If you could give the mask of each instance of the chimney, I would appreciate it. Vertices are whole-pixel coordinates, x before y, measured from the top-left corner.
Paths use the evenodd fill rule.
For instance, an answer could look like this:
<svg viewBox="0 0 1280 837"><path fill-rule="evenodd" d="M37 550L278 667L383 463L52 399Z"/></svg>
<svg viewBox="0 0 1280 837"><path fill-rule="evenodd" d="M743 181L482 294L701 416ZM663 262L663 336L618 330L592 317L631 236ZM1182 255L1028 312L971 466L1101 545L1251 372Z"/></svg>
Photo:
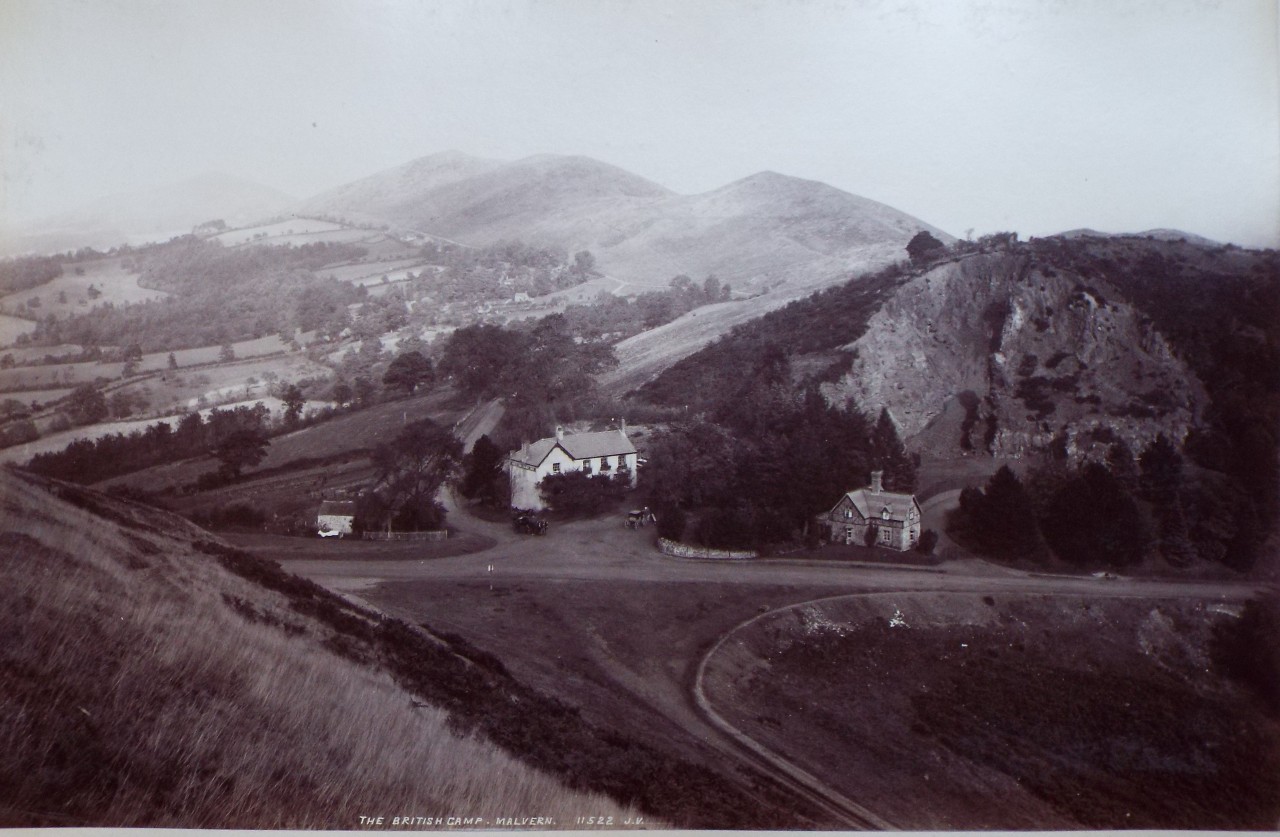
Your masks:
<svg viewBox="0 0 1280 837"><path fill-rule="evenodd" d="M620 418L620 427L621 431L625 436L626 430L626 422L625 418Z"/></svg>
<svg viewBox="0 0 1280 837"><path fill-rule="evenodd" d="M883 492L882 479L884 471L878 470L871 472L871 481L870 490L875 493L879 493Z"/></svg>
<svg viewBox="0 0 1280 837"><path fill-rule="evenodd" d="M564 428L558 424L555 429L555 433L557 441L563 441L564 435Z"/></svg>

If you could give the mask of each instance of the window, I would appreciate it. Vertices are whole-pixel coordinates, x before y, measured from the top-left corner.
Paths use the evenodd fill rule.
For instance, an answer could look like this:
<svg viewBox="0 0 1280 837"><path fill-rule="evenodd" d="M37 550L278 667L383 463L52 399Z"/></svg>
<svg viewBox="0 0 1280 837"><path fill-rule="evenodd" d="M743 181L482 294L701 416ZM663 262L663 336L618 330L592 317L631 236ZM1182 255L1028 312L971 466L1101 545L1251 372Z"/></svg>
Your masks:
<svg viewBox="0 0 1280 837"><path fill-rule="evenodd" d="M608 457L600 457L600 470L605 471L610 470L610 465Z"/></svg>
<svg viewBox="0 0 1280 837"><path fill-rule="evenodd" d="M844 518L850 519L854 516L851 508L846 507L844 511Z"/></svg>
<svg viewBox="0 0 1280 837"><path fill-rule="evenodd" d="M559 474L561 471L561 467L560 463L553 463L552 468L552 473Z"/></svg>
<svg viewBox="0 0 1280 837"><path fill-rule="evenodd" d="M892 542L892 529L881 529L879 540L883 543L888 544Z"/></svg>

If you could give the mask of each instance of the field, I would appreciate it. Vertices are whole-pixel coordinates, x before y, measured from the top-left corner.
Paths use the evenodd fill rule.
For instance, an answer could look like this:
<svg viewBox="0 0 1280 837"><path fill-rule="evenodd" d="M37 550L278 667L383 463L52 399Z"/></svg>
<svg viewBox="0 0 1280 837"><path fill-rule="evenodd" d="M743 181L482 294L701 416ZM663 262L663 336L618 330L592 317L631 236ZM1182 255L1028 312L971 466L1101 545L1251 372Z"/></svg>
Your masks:
<svg viewBox="0 0 1280 837"><path fill-rule="evenodd" d="M64 274L45 284L0 297L0 304L4 311L14 311L20 308L34 316L44 317L51 313L60 318L87 311L108 303L118 306L137 303L166 296L164 291L146 289L138 286L138 276L124 269L121 258L113 257L63 266ZM96 299L91 299L88 292L90 284L102 294ZM39 307L32 309L27 306L32 298L39 298ZM0 345L6 345L13 340L0 340ZM65 295L66 302L59 302L61 295ZM76 269L83 270L83 275L77 275Z"/></svg>
<svg viewBox="0 0 1280 837"><path fill-rule="evenodd" d="M329 233L349 230L346 226L337 223L307 218L293 218L282 221L245 228L230 230L211 237L210 240L216 241L228 246L234 246L256 240L260 243L277 244L279 239L287 236ZM322 240L335 240L327 237Z"/></svg>
<svg viewBox="0 0 1280 837"><path fill-rule="evenodd" d="M29 333L35 329L35 323L30 320L5 314L0 314L0 347L11 346L21 335Z"/></svg>
<svg viewBox="0 0 1280 837"><path fill-rule="evenodd" d="M1237 618L1240 609L1188 602L982 596L919 594L845 598L777 611L742 628L710 661L705 685L711 704L738 729L828 780L900 826L913 829L1063 828L1262 829L1273 827L1280 812L1280 796L1273 779L1280 767L1280 730L1241 689L1211 673L1208 649L1214 623Z"/></svg>
<svg viewBox="0 0 1280 837"><path fill-rule="evenodd" d="M369 285L380 283L382 275L387 275L390 282L402 279L408 270L423 264L422 259L412 258L401 258L381 261L365 261L322 269L319 273L324 276L330 276L340 281L351 282L355 284Z"/></svg>
<svg viewBox="0 0 1280 837"><path fill-rule="evenodd" d="M246 471L244 479L228 489L198 494L182 501L182 508L208 507L234 499L236 493L265 493L262 502L274 511L291 511L305 504L318 504L318 491L322 488L332 489L369 476L365 450L391 440L408 420L429 417L449 425L466 413L466 407L454 406L452 391L440 390L427 395L381 404L272 439L265 459L257 468ZM107 481L109 485L129 485L151 491L193 483L200 475L217 467L212 457L198 457L193 459L153 468ZM259 486L254 476L256 472L285 470L267 478L270 487Z"/></svg>
<svg viewBox="0 0 1280 837"><path fill-rule="evenodd" d="M208 540L207 534L171 516L66 487L45 491L40 482L0 472L8 526L0 536L0 665L6 673L0 686L0 827L46 826L357 829L363 816L474 817L473 827L497 827L499 817L540 816L566 827L580 814L602 814L627 822L638 812L597 794L578 792L494 746L439 690L509 705L538 699L516 682L486 672L448 642L406 625L390 623Z"/></svg>

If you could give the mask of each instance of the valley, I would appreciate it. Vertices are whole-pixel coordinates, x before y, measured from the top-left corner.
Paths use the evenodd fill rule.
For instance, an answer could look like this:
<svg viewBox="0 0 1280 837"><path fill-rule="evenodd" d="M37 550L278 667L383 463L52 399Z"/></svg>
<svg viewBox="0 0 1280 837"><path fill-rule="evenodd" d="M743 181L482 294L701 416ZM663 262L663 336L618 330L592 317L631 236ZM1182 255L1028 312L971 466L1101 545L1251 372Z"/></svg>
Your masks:
<svg viewBox="0 0 1280 837"><path fill-rule="evenodd" d="M501 162L448 151L255 215L209 214L172 239L6 262L0 354L0 434L8 577L20 581L34 556L87 578L166 567L175 580L144 589L148 601L197 601L202 625L241 621L270 647L245 664L270 697L292 642L332 675L307 674L342 711L335 681L376 682L374 703L404 735L423 707L447 720L422 735L445 742L456 731L554 785L529 813L595 805L559 794L597 794L620 819L695 828L872 829L1266 828L1280 816L1280 800L1265 780L1280 763L1272 657L1244 653L1275 637L1280 389L1280 265L1275 254L1172 235L1105 236L1087 231L1024 242L1010 232L961 241L896 209L815 182L764 171L702 194L684 195L598 160L550 155ZM63 815L110 823L351 827L349 800L302 820L272 820L214 753L182 782L188 796L203 776L242 812L219 820L217 799L185 807L161 789L116 808L97 795L61 813L33 804L48 788L0 804L6 823L43 824ZM626 437L639 487L601 480L549 500L546 535L515 533L506 456L559 433ZM832 543L831 505L846 492L883 482L920 506L922 536L901 553L868 541ZM60 589L26 608L82 643L79 593ZM416 754L394 751L347 800L389 781L398 794ZM330 503L352 507L344 537L317 537L317 510ZM671 558L672 545L751 556L731 561ZM340 747L341 725L317 715L318 747ZM154 632L187 623L159 605ZM622 524L645 507L658 529Z"/></svg>

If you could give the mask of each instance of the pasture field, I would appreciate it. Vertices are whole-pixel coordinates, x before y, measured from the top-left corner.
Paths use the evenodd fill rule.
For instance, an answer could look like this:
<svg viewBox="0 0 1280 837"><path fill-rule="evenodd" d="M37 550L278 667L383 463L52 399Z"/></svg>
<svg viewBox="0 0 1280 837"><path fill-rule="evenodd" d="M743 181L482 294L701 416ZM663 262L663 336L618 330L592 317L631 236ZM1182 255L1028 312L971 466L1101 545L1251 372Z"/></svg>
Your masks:
<svg viewBox="0 0 1280 837"><path fill-rule="evenodd" d="M273 496L272 503L282 508L294 506L311 491L360 484L369 480L368 460L363 451L390 441L407 421L429 418L450 425L468 411L467 407L454 405L452 391L442 390L422 396L380 404L272 439L265 460L257 467L246 471L244 478L228 489L234 491L262 491L255 484L254 473L285 470L286 474L273 474L265 478L271 481ZM162 490L194 482L200 475L216 468L216 463L211 457L199 457L160 466L109 480L104 486L128 485L150 491ZM206 492L193 496L192 505L217 504L219 498L205 499ZM290 470L292 465L322 460L326 465L314 474L308 471L314 466L306 463L296 470Z"/></svg>
<svg viewBox="0 0 1280 837"><path fill-rule="evenodd" d="M327 379L331 374L328 368L314 363L301 353L254 358L195 368L165 369L140 380L125 384L113 390L144 395L152 412L199 409L235 402L269 400L273 380L291 382L306 378Z"/></svg>
<svg viewBox="0 0 1280 837"><path fill-rule="evenodd" d="M381 234L375 231L355 229L341 229L336 231L288 235L262 240L258 242L279 246L300 246L320 242L362 244L366 242L372 243L380 239Z"/></svg>
<svg viewBox="0 0 1280 837"><path fill-rule="evenodd" d="M0 369L0 392L68 388L84 383L92 383L98 378L114 380L121 376L124 363L120 362L109 362L90 361L74 363L16 367L8 369Z"/></svg>
<svg viewBox="0 0 1280 837"><path fill-rule="evenodd" d="M402 279L407 270L423 264L423 260L416 257L377 261L364 261L318 270L321 275L356 284L375 284L381 281L381 275L387 275L391 280L393 274Z"/></svg>
<svg viewBox="0 0 1280 837"><path fill-rule="evenodd" d="M44 317L51 313L60 318L88 311L108 303L118 306L162 298L168 294L163 291L143 288L138 285L138 275L123 269L123 258L112 257L80 263L63 265L64 274L45 284L0 297L0 307L9 312L21 309L36 316ZM102 294L96 299L91 299L88 292L90 284ZM39 298L39 308L31 309L27 303L34 298ZM65 295L66 302L60 302L60 295ZM76 275L77 268L83 271L83 275Z"/></svg>
<svg viewBox="0 0 1280 837"><path fill-rule="evenodd" d="M7 347L12 345L21 335L31 333L35 328L35 323L30 320L6 314L0 314L0 347Z"/></svg>
<svg viewBox="0 0 1280 837"><path fill-rule="evenodd" d="M59 388L55 389L22 390L16 391L0 392L0 402L12 399L27 405L37 402L43 405L55 402L69 395L72 390L68 388Z"/></svg>
<svg viewBox="0 0 1280 837"><path fill-rule="evenodd" d="M74 344L61 344L52 346L5 347L0 354L12 355L17 364L35 363L42 361L47 355L56 358L79 354L82 350L81 346Z"/></svg>
<svg viewBox="0 0 1280 837"><path fill-rule="evenodd" d="M227 246L235 246L256 240L259 243L277 244L280 238L297 235L311 235L349 230L347 226L332 222L306 218L292 218L281 221L244 228L229 230L210 237L210 240L219 242Z"/></svg>

